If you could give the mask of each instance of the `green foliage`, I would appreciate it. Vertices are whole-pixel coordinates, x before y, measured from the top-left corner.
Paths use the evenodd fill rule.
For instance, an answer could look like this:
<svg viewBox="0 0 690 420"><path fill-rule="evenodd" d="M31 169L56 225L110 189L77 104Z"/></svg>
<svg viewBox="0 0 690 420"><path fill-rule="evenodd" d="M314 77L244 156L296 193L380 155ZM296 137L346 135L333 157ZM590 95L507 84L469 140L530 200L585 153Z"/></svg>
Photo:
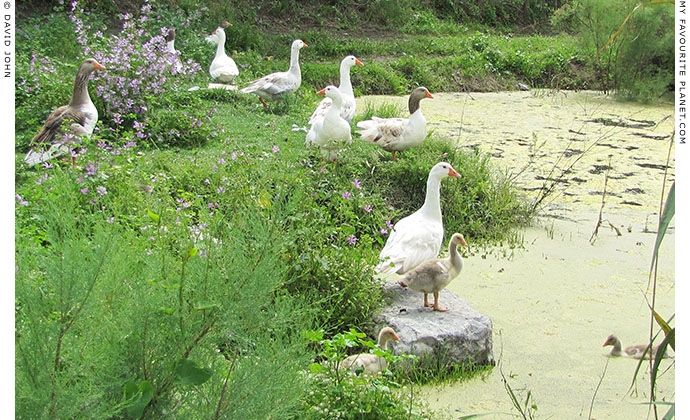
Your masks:
<svg viewBox="0 0 690 420"><path fill-rule="evenodd" d="M369 348L371 353L384 358L389 366L417 360L414 355L394 355L388 350L383 350L373 341L366 339L366 335L355 330L351 329L335 335L330 339L325 339L322 331L307 331L305 334L308 339L319 346L317 357L320 363L311 363L309 379L314 383L314 390L303 399L304 410L300 418L313 419L388 419L407 418L418 419L425 418L429 413L417 403L411 401L400 404L406 397L403 393L404 389L388 368L379 376L364 375L361 369L353 375L349 370L340 368L342 360L347 354L349 349L359 346Z"/></svg>
<svg viewBox="0 0 690 420"><path fill-rule="evenodd" d="M360 117L356 118L357 121L369 120L374 116L381 118L392 118L403 117L406 111L403 107L398 105L394 103L387 103L376 105L368 101L365 105L363 113Z"/></svg>
<svg viewBox="0 0 690 420"><path fill-rule="evenodd" d="M133 417L156 418L166 412L188 418L210 418L219 404L222 416L253 418L281 417L295 409L302 388L296 371L307 364L304 342L290 334L295 325L310 325L310 311L296 310L299 299L286 299L280 292L283 273L279 250L289 238L271 225L282 222L283 206L274 205L270 219L235 209L244 215L241 220L210 219L209 211L196 208L187 213L156 204L160 196L134 195L130 216L118 215L113 221L108 216L116 204L106 198L117 193L115 186L100 198L90 198L80 193L79 175L55 169L41 187L49 190L39 206L33 204L19 208L21 218L30 222L18 225L17 246L25 250L17 257L17 418L107 418L125 410ZM268 397L255 392L258 386L276 396L271 408L259 414L257 410ZM197 255L189 251L194 242L200 250ZM185 406L176 403L177 396L184 396ZM178 293L183 296L184 306L177 305ZM144 207L161 209L147 214ZM179 318L184 319L184 328L177 326ZM283 387L292 391L271 392ZM114 172L107 182L119 177ZM251 242L251 254L244 248Z"/></svg>
<svg viewBox="0 0 690 420"><path fill-rule="evenodd" d="M574 3L573 7L575 11L567 11L568 15L575 15L579 26L578 36L583 45L595 57L594 64L600 73L603 89L615 89L621 98L640 100L646 102L658 100L672 89L674 77L674 64L673 51L674 39L673 22L674 10L672 4L656 4L636 8L639 2L631 0L620 2L611 2L596 0L582 0ZM622 30L616 37L612 38L624 23ZM631 19L625 22L629 14Z"/></svg>
<svg viewBox="0 0 690 420"><path fill-rule="evenodd" d="M395 163L375 146L354 140L336 164L321 161L318 152L304 148L304 132L292 129L303 124L321 97L305 88L265 113L255 97L222 90L187 91L188 85L206 85L205 70L214 51L199 34L210 33L213 5L185 27L192 3L180 2L179 8L155 6L152 13L179 26L177 47L184 58L202 63L205 71L172 90L148 98L151 105L145 116L123 115L124 124L104 112L93 136L85 141L75 167L56 161L29 170L16 158L16 388L16 418L329 418L322 409L329 404L346 418L406 418L410 411L398 404L400 379L388 375L378 378L345 377L339 388L321 371L305 383L302 378L316 350L299 331L318 327L329 333L367 326L382 302L381 288L372 271L392 223L418 209L423 200L429 168L442 159L451 162L464 178L443 181L442 195L447 237L457 229L476 242L506 239L509 229L526 218L525 208L507 182L490 168L488 158L475 151L459 150L432 133L423 146L405 153ZM457 38L379 41L331 41L304 50L304 86L320 87L338 80L337 65L346 53L401 56L393 60L371 61L352 70L353 84L359 93L407 93L421 81L437 87L465 58L435 57L426 65L423 57L451 52L468 41L459 34ZM78 58L66 48L63 56L43 54L42 40L35 40L36 58L24 54L17 62L17 148L21 153L50 110L68 102ZM252 26L256 39L236 33L226 48L242 67L239 83L287 67L290 41L296 36L319 38L320 31L270 35ZM367 109L367 115L404 116L406 111L392 106ZM435 20L427 13L424 18L430 34L449 30ZM260 16L259 5L226 17ZM90 93L100 112L104 105L93 84ZM296 3L284 2L271 5L294 11ZM413 404L412 418L422 417L425 411ZM328 62L316 63L312 58L323 53ZM403 4L390 18L412 6ZM359 336L353 343L372 344ZM324 6L323 17L336 12ZM409 46L415 55L400 55Z"/></svg>

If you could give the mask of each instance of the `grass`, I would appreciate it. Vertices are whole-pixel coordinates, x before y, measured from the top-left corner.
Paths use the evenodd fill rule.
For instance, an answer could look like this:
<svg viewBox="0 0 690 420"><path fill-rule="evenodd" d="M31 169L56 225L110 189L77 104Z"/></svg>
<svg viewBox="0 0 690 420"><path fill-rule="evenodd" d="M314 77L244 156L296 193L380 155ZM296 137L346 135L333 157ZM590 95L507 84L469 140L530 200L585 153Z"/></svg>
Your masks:
<svg viewBox="0 0 690 420"><path fill-rule="evenodd" d="M28 57L18 65L15 184L16 196L16 418L110 418L114 417L155 418L172 415L183 418L330 418L312 410L335 401L330 399L367 393L368 403L357 408L337 406L357 419L381 415L428 417L428 410L416 403L393 409L397 379L355 380L349 389L334 389L314 397L309 392L321 387L323 378L301 381L304 370L316 356L303 331L318 328L328 336L345 329L366 327L382 303L381 287L372 270L392 223L422 206L429 169L442 159L451 163L464 177L443 183L442 196L447 239L458 230L476 244L514 239L513 229L530 218L528 208L504 177L494 172L487 155L457 149L450 141L432 134L421 147L406 152L397 163L375 146L355 139L336 163L322 161L318 152L304 147L305 132L293 128L303 126L321 98L310 86L336 80L341 51L334 43L327 62L315 62L308 48L302 57L305 85L295 95L265 112L256 97L223 90L185 91L190 85L206 85L205 71L183 82L178 89L152 99L144 129L118 123L105 114L73 167L63 160L29 169L22 164L24 152L45 115L70 95L63 79L74 77L69 50L49 50L41 40L46 29L39 24L38 36L17 47L21 51L46 51L51 71L34 72ZM416 58L406 57L397 62L377 62L353 72L353 85L368 92L402 92L425 76ZM236 53L238 64L250 64L241 74L240 83L267 72L287 68L285 48L295 33L260 38L279 46L275 59L265 60L261 43ZM443 381L472 374L462 366L445 370L437 361L431 375ZM365 116L406 113L392 105L364 110ZM102 82L95 78L90 88L99 111L104 105L92 89ZM403 46L394 40L388 51ZM38 16L26 22L46 23ZM177 46L184 52L184 37Z"/></svg>
<svg viewBox="0 0 690 420"><path fill-rule="evenodd" d="M256 99L231 92L199 91L203 109L215 109L211 123L215 137L198 147L177 148L151 141L114 155L96 143L107 139L96 137L78 160L79 168L55 161L52 168L25 169L21 164L22 153L17 154L16 191L29 205L17 207L17 304L18 417L69 416L96 400L103 402L91 408L94 416L115 414L119 407L138 408L121 401L122 389L147 389L142 380L153 386L152 403L144 404L143 419L171 409L194 418L207 416L202 403L207 397L215 408L249 374L248 366L235 362L236 352L251 354L265 335L250 325L267 325L264 310L284 317L269 334L283 334L296 359L274 380L283 384L309 354L294 334L300 325L317 325L330 332L366 325L380 304L381 290L371 271L386 237L380 230L422 205L428 168L441 159L451 162L464 177L441 188L448 238L454 229L462 229L467 237L486 242L505 238L505 228L526 220L523 204L507 185L497 186L487 158L475 152L460 152L444 139L434 137L396 163L374 146L355 140L336 165L321 161L317 153L304 147L304 131L290 131L295 122L304 124L320 97L302 89L288 104L265 113ZM196 385L206 397L175 383L183 380L168 373L180 356L213 373L205 383ZM266 373L287 354L275 348L260 358ZM283 405L285 412L299 412L300 386ZM251 415L254 400L247 398L230 413ZM185 392L193 405L180 407L170 393ZM89 381L76 381L80 371L88 372ZM57 392L33 392L34 384ZM131 335L131 331L149 331L146 336ZM126 346L113 345L127 335ZM53 369L59 344L59 368ZM149 349L139 362L138 349ZM226 356L216 361L214 349ZM347 244L350 236L356 237L356 245ZM70 265L55 265L64 258ZM42 412L28 407L47 407ZM224 331L232 331L232 341Z"/></svg>

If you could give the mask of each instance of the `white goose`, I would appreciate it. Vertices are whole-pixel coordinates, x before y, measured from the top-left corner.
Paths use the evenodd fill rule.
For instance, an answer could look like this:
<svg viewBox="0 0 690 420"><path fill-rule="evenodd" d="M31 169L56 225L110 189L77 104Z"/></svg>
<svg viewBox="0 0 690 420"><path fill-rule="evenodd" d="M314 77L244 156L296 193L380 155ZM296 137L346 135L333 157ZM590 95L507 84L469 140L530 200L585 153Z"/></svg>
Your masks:
<svg viewBox="0 0 690 420"><path fill-rule="evenodd" d="M105 67L92 58L88 58L82 62L76 74L72 98L68 105L61 106L53 111L39 131L32 140L33 147L24 158L24 162L29 166L33 166L69 152L70 146L65 141L64 137L65 133L62 129L64 121L70 121L69 134L79 136L90 135L93 131L98 120L98 110L90 99L87 84L92 72ZM75 163L74 157L71 163Z"/></svg>
<svg viewBox="0 0 690 420"><path fill-rule="evenodd" d="M386 369L387 365L386 358L369 353L363 353L349 356L342 361L340 365L340 369L350 369L354 374L358 368L363 368L365 373L375 374L381 372ZM377 342L380 348L385 351L388 346L388 342L392 340L400 341L400 339L394 330L389 327L384 327L379 333Z"/></svg>
<svg viewBox="0 0 690 420"><path fill-rule="evenodd" d="M210 34L205 37L206 42L207 42L215 47L218 43L218 37L215 33ZM230 23L226 21L227 22L223 22L220 26L224 28L231 25Z"/></svg>
<svg viewBox="0 0 690 420"><path fill-rule="evenodd" d="M182 69L182 63L179 57L179 52L175 50L174 43L176 35L175 28L171 28L168 32L166 39L167 43L167 50L175 56L175 70L179 73Z"/></svg>
<svg viewBox="0 0 690 420"><path fill-rule="evenodd" d="M354 116L356 109L356 104L350 77L350 68L355 65L361 66L364 64L353 55L349 55L341 61L340 70L340 84L338 89L342 98L342 103L340 115L349 124ZM309 124L312 125L317 121L325 116L332 103L331 99L327 97L323 99L310 117Z"/></svg>
<svg viewBox="0 0 690 420"><path fill-rule="evenodd" d="M440 188L442 179L448 177L460 177L459 173L447 162L439 162L432 168L428 175L426 196L423 206L414 213L398 221L394 227L379 257L381 261L376 268L377 273L394 273L403 274L413 269L423 262L437 257L442 243L444 234L440 201Z"/></svg>
<svg viewBox="0 0 690 420"><path fill-rule="evenodd" d="M433 259L425 261L412 270L406 273L398 282L401 286L406 287L424 294L424 307L433 307L435 311L445 312L448 308L438 306L438 300L439 292L458 276L462 270L464 265L464 261L457 249L458 245L468 246L462 234L454 233L449 242L449 257L442 259ZM434 303L430 304L427 297L430 292L434 295Z"/></svg>
<svg viewBox="0 0 690 420"><path fill-rule="evenodd" d="M218 42L215 56L210 66L209 72L212 78L224 83L230 83L240 74L237 66L233 59L226 54L225 47L226 36L223 27L232 25L227 22L225 24L220 26L213 32L218 38Z"/></svg>
<svg viewBox="0 0 690 420"><path fill-rule="evenodd" d="M392 118L384 119L373 116L371 120L361 121L357 123L357 127L362 128L357 133L361 135L362 140L378 145L385 150L392 153L393 161L396 160L395 154L396 150L401 152L410 148L420 145L426 137L426 121L421 111L419 103L424 98L433 98L430 92L424 87L419 87L412 91L409 97L408 105L410 114L410 119L400 118Z"/></svg>
<svg viewBox="0 0 690 420"><path fill-rule="evenodd" d="M264 100L273 101L280 101L282 97L290 94L296 91L301 85L301 73L299 63L299 50L308 44L298 39L292 42L290 65L288 71L284 72L278 72L270 74L254 81L248 86L239 91L243 93L253 93L257 94L265 109L267 109L267 104Z"/></svg>
<svg viewBox="0 0 690 420"><path fill-rule="evenodd" d="M306 136L306 145L319 147L323 157L336 161L338 151L348 144L352 143L351 131L349 123L341 117L343 99L338 89L334 86L329 86L316 93L327 96L333 104L327 108L327 112L312 125Z"/></svg>

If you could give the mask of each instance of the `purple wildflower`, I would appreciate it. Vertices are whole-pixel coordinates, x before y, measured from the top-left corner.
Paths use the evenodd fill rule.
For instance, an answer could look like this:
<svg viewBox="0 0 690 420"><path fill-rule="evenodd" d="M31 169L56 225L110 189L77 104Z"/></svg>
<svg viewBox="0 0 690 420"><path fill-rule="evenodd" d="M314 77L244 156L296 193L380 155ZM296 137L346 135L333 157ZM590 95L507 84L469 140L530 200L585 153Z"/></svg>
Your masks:
<svg viewBox="0 0 690 420"><path fill-rule="evenodd" d="M372 209L371 205L368 204L364 206L364 211L368 212L369 214L372 210Z"/></svg>
<svg viewBox="0 0 690 420"><path fill-rule="evenodd" d="M18 205L23 206L27 206L29 205L28 201L24 200L19 194L15 194L15 195Z"/></svg>
<svg viewBox="0 0 690 420"><path fill-rule="evenodd" d="M361 184L358 178L354 178L356 179L351 183L358 189L362 189Z"/></svg>
<svg viewBox="0 0 690 420"><path fill-rule="evenodd" d="M103 196L107 194L107 190L105 186L98 186L96 189L98 196Z"/></svg>
<svg viewBox="0 0 690 420"><path fill-rule="evenodd" d="M273 152L275 153L280 151L280 150L279 146L275 145L274 145L272 149Z"/></svg>
<svg viewBox="0 0 690 420"><path fill-rule="evenodd" d="M86 187L80 190L80 192L84 195L88 194L89 190L90 189Z"/></svg>
<svg viewBox="0 0 690 420"><path fill-rule="evenodd" d="M347 200L348 199L351 197L351 193L348 191L346 191L342 193L342 198Z"/></svg>
<svg viewBox="0 0 690 420"><path fill-rule="evenodd" d="M386 235L384 234L388 234L388 230L384 229L386 228L381 228L380 233Z"/></svg>
<svg viewBox="0 0 690 420"><path fill-rule="evenodd" d="M355 235L351 235L347 237L348 243L350 246L354 246L356 243L357 239Z"/></svg>

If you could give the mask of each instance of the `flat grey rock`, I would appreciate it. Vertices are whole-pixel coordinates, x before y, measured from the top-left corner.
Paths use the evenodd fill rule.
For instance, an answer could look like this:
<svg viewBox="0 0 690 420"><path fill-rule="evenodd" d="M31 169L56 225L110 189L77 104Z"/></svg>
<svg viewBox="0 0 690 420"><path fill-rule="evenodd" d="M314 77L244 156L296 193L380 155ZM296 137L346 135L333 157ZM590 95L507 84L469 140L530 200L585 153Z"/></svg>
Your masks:
<svg viewBox="0 0 690 420"><path fill-rule="evenodd" d="M415 354L418 358L434 356L448 364L461 364L469 362L479 365L494 365L492 349L492 320L470 307L466 301L447 289L440 292L439 305L450 309L446 312L439 312L423 307L423 294L403 287L396 283L397 278L387 278L383 291L387 297L387 302L381 314L376 317L375 321L378 326L388 325L396 331L402 341L389 343L392 352L398 354L402 351L408 354ZM433 302L433 295L429 295L430 302Z"/></svg>

